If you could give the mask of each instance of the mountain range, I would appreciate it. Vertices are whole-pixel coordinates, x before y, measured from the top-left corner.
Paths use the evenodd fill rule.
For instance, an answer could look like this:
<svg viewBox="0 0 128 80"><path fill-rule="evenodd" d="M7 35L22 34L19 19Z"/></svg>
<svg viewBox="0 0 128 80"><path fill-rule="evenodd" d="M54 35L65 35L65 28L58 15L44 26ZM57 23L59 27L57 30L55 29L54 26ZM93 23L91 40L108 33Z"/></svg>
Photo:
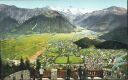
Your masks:
<svg viewBox="0 0 128 80"><path fill-rule="evenodd" d="M1 33L18 33L22 34L35 33L52 32L59 32L63 33L72 32L74 30L75 26L70 23L67 19L66 17L65 17L61 14L56 11L52 10L50 10L50 9L46 7L42 8L29 9L23 8L19 8L15 6L11 6L3 4L1 4L0 7L0 25L1 23L0 27Z"/></svg>
<svg viewBox="0 0 128 80"><path fill-rule="evenodd" d="M74 24L76 24L82 27L98 32L104 32L111 31L116 28L119 27L126 27L127 25L127 10L125 8L115 7L117 6L113 6L102 10L94 11L91 13L87 13L80 16L77 16L75 20L74 18Z"/></svg>
<svg viewBox="0 0 128 80"><path fill-rule="evenodd" d="M127 25L127 9L119 7L113 6L106 8L102 10L99 10L88 13L80 13L74 14L69 10L65 12L66 11L60 11L54 10L48 7L39 8L31 9L23 8L19 8L15 6L11 5L13 6L2 4L0 4L0 33L7 33L22 34L41 33L50 33L48 32L55 33L66 33L73 32L76 27L79 26L95 32L99 32L103 35L98 38L102 39L109 40L116 40L128 42Z"/></svg>
<svg viewBox="0 0 128 80"><path fill-rule="evenodd" d="M128 45L128 32L127 17L127 9L119 7L113 6L102 10L94 11L91 13L87 13L76 17L73 22L74 22L75 25L78 25L89 30L91 30L95 32L99 32L102 33L102 36L99 37L99 39L110 40L119 41L125 43L127 43Z"/></svg>

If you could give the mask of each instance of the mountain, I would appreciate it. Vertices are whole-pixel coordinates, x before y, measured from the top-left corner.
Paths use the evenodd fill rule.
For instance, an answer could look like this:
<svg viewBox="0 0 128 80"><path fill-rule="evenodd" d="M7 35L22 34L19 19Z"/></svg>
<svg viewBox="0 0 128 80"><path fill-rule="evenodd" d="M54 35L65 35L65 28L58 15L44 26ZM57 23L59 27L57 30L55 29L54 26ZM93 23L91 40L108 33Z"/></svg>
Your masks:
<svg viewBox="0 0 128 80"><path fill-rule="evenodd" d="M63 14L73 25L73 21L76 17L77 16L79 15L77 14L72 14L72 12L68 11L70 12L67 12L59 11L60 14Z"/></svg>
<svg viewBox="0 0 128 80"><path fill-rule="evenodd" d="M99 32L103 35L99 37L99 39L103 39L109 41L107 40L117 41L127 44L128 44L128 33L127 18L127 10L124 8L113 6L102 10L91 12L93 13L87 13L83 15L77 17L74 21L74 22L76 25L80 25L81 27L97 32Z"/></svg>
<svg viewBox="0 0 128 80"><path fill-rule="evenodd" d="M9 33L18 33L22 34L31 33L37 33L52 32L63 33L72 32L74 30L75 26L70 23L65 16L61 14L56 11L52 10L48 7L39 8L31 9L23 8L19 8L15 6L11 5L13 6L2 4L0 4L0 28L1 32L0 33L4 32Z"/></svg>
<svg viewBox="0 0 128 80"><path fill-rule="evenodd" d="M98 32L107 32L111 31L116 28L119 27L127 27L127 10L124 8L122 8L113 6L102 10L96 11L91 12L93 13L87 13L83 15L76 17L76 19L74 21L75 24L80 25L80 26L88 29L91 30Z"/></svg>
<svg viewBox="0 0 128 80"><path fill-rule="evenodd" d="M10 33L14 31L15 31L16 27L19 26L18 22L16 20L9 17L3 17L5 18L1 18L0 21L0 33L3 34L8 33L6 32Z"/></svg>
<svg viewBox="0 0 128 80"><path fill-rule="evenodd" d="M68 8L57 7L45 6L52 10L54 10L60 12L66 13L69 14L78 15L79 14L83 14L87 12L87 9L83 8L75 8L71 6L67 7Z"/></svg>
<svg viewBox="0 0 128 80"><path fill-rule="evenodd" d="M31 9L23 8L19 8L13 5L10 5L0 4L0 13L2 13L6 15L7 16L11 17L11 18L16 20L20 23L22 23L29 19L30 18L32 18L33 17L41 14L50 9L43 7L45 8L39 8Z"/></svg>
<svg viewBox="0 0 128 80"><path fill-rule="evenodd" d="M111 40L118 41L123 43L128 44L128 27L121 27L117 28L107 33L106 33L99 37L101 39L107 40Z"/></svg>
<svg viewBox="0 0 128 80"><path fill-rule="evenodd" d="M72 24L73 22L73 20L78 16L84 14L82 13L86 13L82 11L86 11L84 9L74 8L70 6L69 8L65 8L57 7L51 7L47 6L52 10L54 10L60 13L61 14L63 14Z"/></svg>
<svg viewBox="0 0 128 80"><path fill-rule="evenodd" d="M126 44L126 43L114 40L108 40L104 41L92 40L86 37L83 38L79 40L74 42L74 44L76 44L77 45L83 49L84 48L89 48L90 46L94 46L98 49L128 49L128 44Z"/></svg>
<svg viewBox="0 0 128 80"><path fill-rule="evenodd" d="M24 34L29 34L34 32L35 33L50 33L48 32L53 33L68 33L74 31L75 26L70 23L64 16L55 11L51 10L49 11L47 11L42 14L41 14L37 16L35 16L26 21L21 25L18 27L17 28L17 32L21 34L26 33Z"/></svg>
<svg viewBox="0 0 128 80"><path fill-rule="evenodd" d="M13 5L10 5L0 4L0 14L1 12L5 14L5 15L17 20L19 23L22 23L31 18L38 15L42 14L47 11L49 10L53 10L59 12L59 13L64 15L65 17L69 19L69 21L73 21L71 20L76 19L74 18L80 14L83 14L79 12L81 11L77 12L75 8L75 12L74 9L59 9L52 7L48 6L41 8L28 9L26 8L19 8Z"/></svg>
<svg viewBox="0 0 128 80"><path fill-rule="evenodd" d="M118 41L114 41L108 40L109 41L105 41L101 43L100 42L97 46L96 44L96 48L105 49L128 49L128 45L124 43Z"/></svg>
<svg viewBox="0 0 128 80"><path fill-rule="evenodd" d="M116 29L121 27L122 28L126 28L127 26L127 10L124 8L117 7L113 6L102 10L94 11L91 13L86 13L84 14L78 11L77 12L75 8L75 12L79 13L78 14L74 14L73 12L74 8L65 10L67 11L59 10L56 11L49 7L38 8L32 9L23 8L19 8L15 6L11 5L0 4L0 30L4 32L13 32L15 33L16 31L22 33L29 33L34 32L38 33L47 32L71 32L73 31L75 27L73 25L81 26L82 27L91 30L95 32L103 32L107 33L112 32ZM10 19L6 20L8 16L8 18ZM10 24L12 25L7 25Z"/></svg>
<svg viewBox="0 0 128 80"><path fill-rule="evenodd" d="M90 39L87 37L85 37L79 40L74 42L74 44L75 44L82 48L82 49L85 48L89 48L91 46L96 45L100 43L100 41Z"/></svg>

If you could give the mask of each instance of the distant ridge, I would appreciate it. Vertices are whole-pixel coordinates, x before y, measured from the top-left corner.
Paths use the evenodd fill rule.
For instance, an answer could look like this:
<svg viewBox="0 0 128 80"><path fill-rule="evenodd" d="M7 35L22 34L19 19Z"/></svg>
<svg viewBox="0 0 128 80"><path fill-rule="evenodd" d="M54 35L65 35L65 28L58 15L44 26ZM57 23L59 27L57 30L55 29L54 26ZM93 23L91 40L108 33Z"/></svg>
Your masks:
<svg viewBox="0 0 128 80"><path fill-rule="evenodd" d="M127 27L127 10L124 8L113 6L102 10L94 11L91 13L84 14L80 16L76 17L76 19L74 21L75 24L80 25L80 26L88 29L91 30L98 32L106 32L111 31L116 28L121 27Z"/></svg>

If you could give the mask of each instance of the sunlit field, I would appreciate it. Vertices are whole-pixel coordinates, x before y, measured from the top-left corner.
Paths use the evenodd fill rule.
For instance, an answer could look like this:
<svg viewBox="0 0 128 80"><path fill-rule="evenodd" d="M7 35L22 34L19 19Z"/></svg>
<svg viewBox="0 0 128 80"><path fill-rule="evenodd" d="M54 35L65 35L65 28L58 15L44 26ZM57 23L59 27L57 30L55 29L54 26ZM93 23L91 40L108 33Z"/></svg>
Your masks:
<svg viewBox="0 0 128 80"><path fill-rule="evenodd" d="M35 54L35 53L43 48L45 48L48 43L53 41L64 40L75 40L74 36L76 35L74 33L66 34L49 34L45 33L47 34L39 34L27 35L23 35L16 38L10 38L5 40L1 40L0 46L1 45L2 58L5 59L20 59L21 57L25 59L26 58L31 56Z"/></svg>

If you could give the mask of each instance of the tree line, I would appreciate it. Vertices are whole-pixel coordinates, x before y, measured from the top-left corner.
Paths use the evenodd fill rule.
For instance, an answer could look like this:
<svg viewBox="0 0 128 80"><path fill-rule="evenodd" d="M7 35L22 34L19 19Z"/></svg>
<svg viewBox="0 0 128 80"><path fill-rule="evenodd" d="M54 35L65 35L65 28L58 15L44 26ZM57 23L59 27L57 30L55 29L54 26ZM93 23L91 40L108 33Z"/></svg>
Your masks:
<svg viewBox="0 0 128 80"><path fill-rule="evenodd" d="M30 73L34 71L40 72L39 71L39 70L41 67L41 63L39 59L36 60L36 63L33 67L32 65L29 60L29 59L24 60L22 57L20 60L20 62L17 66L15 63L11 63L7 62L5 63L2 59L0 54L0 79L2 80L5 78L3 77L9 76L9 75L19 71L25 70L29 70Z"/></svg>

